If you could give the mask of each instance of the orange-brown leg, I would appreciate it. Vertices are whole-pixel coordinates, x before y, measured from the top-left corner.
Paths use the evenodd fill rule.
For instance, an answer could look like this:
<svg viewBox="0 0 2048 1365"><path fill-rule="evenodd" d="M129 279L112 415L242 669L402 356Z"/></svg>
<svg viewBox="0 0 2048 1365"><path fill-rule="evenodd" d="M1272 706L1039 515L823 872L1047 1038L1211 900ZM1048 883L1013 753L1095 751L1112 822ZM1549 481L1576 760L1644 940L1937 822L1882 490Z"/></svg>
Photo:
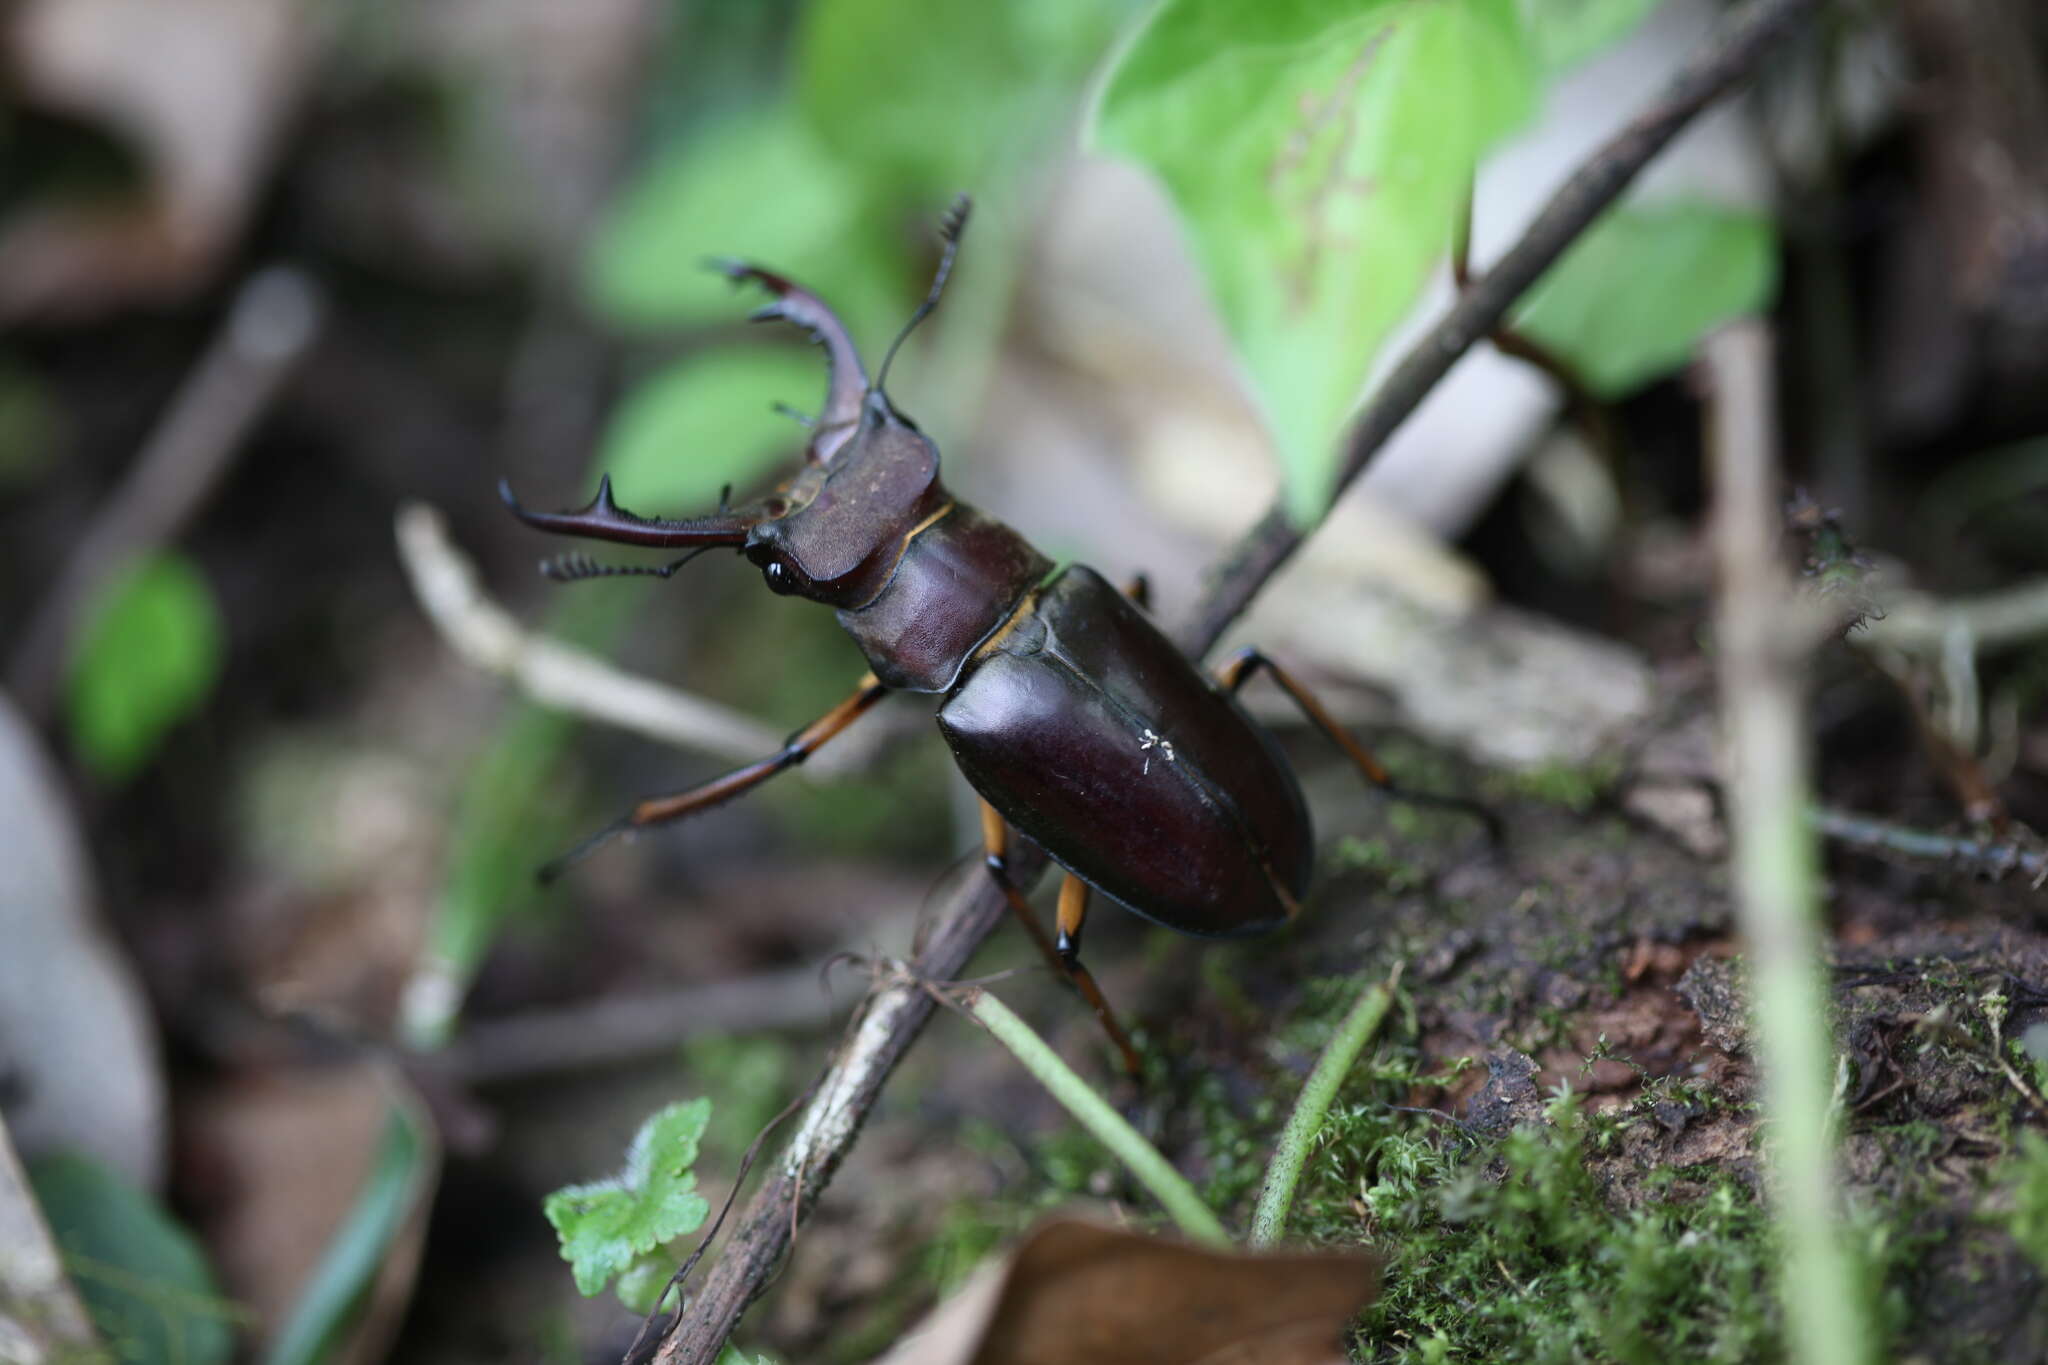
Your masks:
<svg viewBox="0 0 2048 1365"><path fill-rule="evenodd" d="M871 673L865 675L853 694L811 724L794 733L775 754L682 792L640 800L626 815L565 854L545 865L538 874L543 882L551 881L616 835L678 820L733 799L802 761L868 711L887 691Z"/></svg>
<svg viewBox="0 0 2048 1365"><path fill-rule="evenodd" d="M1493 843L1503 843L1503 832L1498 817L1484 805L1467 798L1407 789L1396 784L1374 755L1343 727L1302 683L1254 646L1239 650L1217 667L1215 675L1220 686L1233 696L1255 672L1264 669L1326 737L1340 748L1368 780L1391 795L1420 804L1435 805L1467 813L1483 823Z"/></svg>
<svg viewBox="0 0 2048 1365"><path fill-rule="evenodd" d="M1059 942L1051 940L1010 875L1007 858L1009 833L1006 823L995 809L984 801L981 806L986 866L1018 918L1050 965L1064 975L1087 1001L1113 1045L1118 1049L1126 1072L1136 1078L1141 1072L1138 1054L1113 1013L1091 972L1079 960L1079 936L1088 901L1088 885L1070 873L1066 874L1061 889L1058 914Z"/></svg>

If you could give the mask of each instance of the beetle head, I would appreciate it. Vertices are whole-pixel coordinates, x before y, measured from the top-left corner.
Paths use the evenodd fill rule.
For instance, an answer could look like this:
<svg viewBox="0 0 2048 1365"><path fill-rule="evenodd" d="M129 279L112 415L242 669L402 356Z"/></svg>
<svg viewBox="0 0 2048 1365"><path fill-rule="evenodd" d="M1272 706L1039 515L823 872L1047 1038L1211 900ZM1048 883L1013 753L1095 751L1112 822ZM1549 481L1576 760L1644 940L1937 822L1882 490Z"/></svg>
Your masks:
<svg viewBox="0 0 2048 1365"><path fill-rule="evenodd" d="M935 307L948 279L969 208L964 195L944 220L944 253L928 296L896 338L872 384L844 325L824 302L779 274L737 261L714 263L729 278L757 282L776 297L753 318L786 320L807 328L827 353L827 393L799 472L760 501L704 517L676 520L637 517L615 504L607 476L589 506L561 513L529 513L502 484L500 493L517 516L539 530L649 547L701 549L732 545L762 569L770 589L847 609L865 605L885 588L912 534L945 505L937 448L889 400L883 387L890 361L911 330ZM684 560L649 571L665 575Z"/></svg>

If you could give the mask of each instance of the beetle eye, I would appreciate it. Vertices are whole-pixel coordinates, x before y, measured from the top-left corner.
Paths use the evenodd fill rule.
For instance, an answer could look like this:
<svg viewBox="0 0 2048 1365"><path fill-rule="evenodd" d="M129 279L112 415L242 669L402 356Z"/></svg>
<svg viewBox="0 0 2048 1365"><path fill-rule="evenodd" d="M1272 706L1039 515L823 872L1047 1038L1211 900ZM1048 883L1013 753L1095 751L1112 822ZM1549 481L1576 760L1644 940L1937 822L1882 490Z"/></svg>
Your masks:
<svg viewBox="0 0 2048 1365"><path fill-rule="evenodd" d="M767 584L770 589L778 593L786 594L793 590L792 576L784 563L778 560L769 562L764 571Z"/></svg>

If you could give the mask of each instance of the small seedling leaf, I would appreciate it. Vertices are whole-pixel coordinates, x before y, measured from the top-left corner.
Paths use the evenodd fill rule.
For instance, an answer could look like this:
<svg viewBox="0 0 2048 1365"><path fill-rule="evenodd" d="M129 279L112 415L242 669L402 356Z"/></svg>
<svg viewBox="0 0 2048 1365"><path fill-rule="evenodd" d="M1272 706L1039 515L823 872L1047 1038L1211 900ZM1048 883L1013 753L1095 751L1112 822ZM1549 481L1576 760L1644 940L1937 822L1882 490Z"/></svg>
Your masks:
<svg viewBox="0 0 2048 1365"><path fill-rule="evenodd" d="M1340 433L1360 399L1374 358L1447 248L1478 158L1534 109L1539 66L1514 0L1317 0L1283 6L1247 5L1235 0L1166 0L1124 54L1105 87L1092 130L1099 147L1147 166L1171 194L1277 449L1293 516L1306 522L1326 505L1340 461Z"/></svg>
<svg viewBox="0 0 2048 1365"><path fill-rule="evenodd" d="M544 1202L544 1214L557 1230L563 1256L571 1263L580 1293L595 1296L642 1257L703 1225L709 1205L697 1191L693 1164L712 1109L709 1098L671 1104L644 1122L629 1150L626 1165L616 1178L556 1190Z"/></svg>

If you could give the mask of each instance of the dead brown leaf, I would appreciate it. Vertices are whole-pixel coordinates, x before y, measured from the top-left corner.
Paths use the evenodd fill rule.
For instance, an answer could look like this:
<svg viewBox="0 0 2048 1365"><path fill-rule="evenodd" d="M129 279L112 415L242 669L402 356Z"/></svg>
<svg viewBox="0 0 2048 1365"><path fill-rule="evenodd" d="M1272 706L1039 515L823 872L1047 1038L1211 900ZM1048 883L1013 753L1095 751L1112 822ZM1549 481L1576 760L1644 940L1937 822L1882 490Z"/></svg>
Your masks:
<svg viewBox="0 0 2048 1365"><path fill-rule="evenodd" d="M884 1360L883 1365L1135 1365L1335 1365L1343 1360L1343 1329L1377 1292L1379 1259L1363 1252L1224 1253L1072 1218L1043 1223L1007 1261L990 1265Z"/></svg>
<svg viewBox="0 0 2048 1365"><path fill-rule="evenodd" d="M85 316L131 303L168 299L196 285L237 232L268 166L291 104L306 74L312 39L309 6L302 0L35 0L0 13L0 39L14 84L26 102L100 125L135 151L147 181L138 198L116 202L35 203L0 228L0 323L26 316Z"/></svg>

